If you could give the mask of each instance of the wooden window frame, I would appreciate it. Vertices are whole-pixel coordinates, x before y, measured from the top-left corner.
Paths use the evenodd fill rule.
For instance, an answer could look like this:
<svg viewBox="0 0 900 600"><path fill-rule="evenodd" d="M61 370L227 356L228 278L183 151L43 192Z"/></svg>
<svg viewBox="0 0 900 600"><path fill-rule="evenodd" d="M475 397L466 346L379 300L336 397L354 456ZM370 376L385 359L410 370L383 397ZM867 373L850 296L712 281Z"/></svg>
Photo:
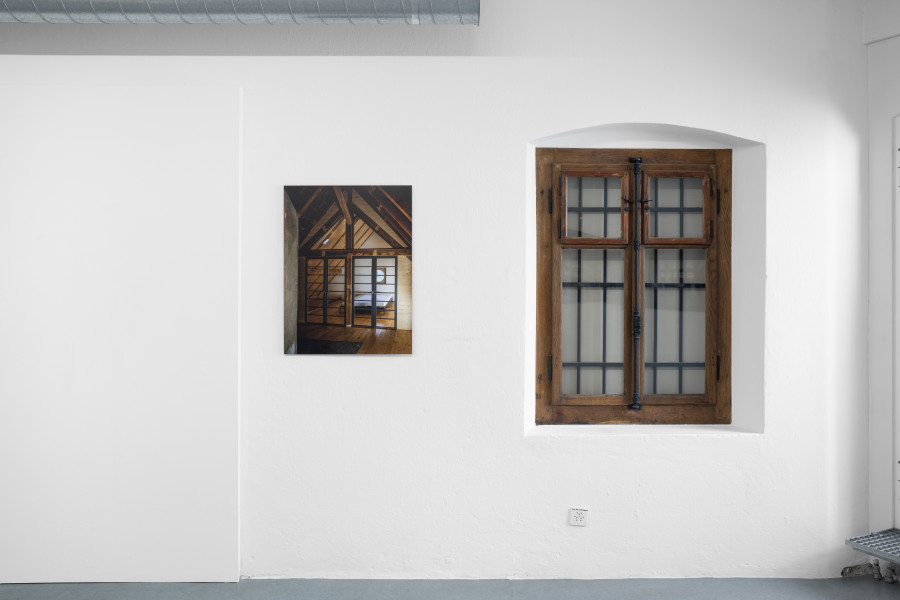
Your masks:
<svg viewBox="0 0 900 600"><path fill-rule="evenodd" d="M538 148L536 152L537 188L536 424L729 424L731 420L731 150L589 149ZM631 314L636 300L644 315L645 249L706 249L705 394L644 395L644 334L640 339L638 357L634 357ZM561 281L562 249L624 249L624 370L624 395L562 395L562 285ZM566 237L566 177L618 176L624 172L622 205L628 205L620 239ZM696 177L702 179L703 238L649 238L648 184L651 177ZM641 246L636 249L633 243L634 178L629 158L641 157ZM641 409L631 411L634 359L639 361ZM639 290L635 299L634 260L639 260Z"/></svg>
<svg viewBox="0 0 900 600"><path fill-rule="evenodd" d="M621 183L622 196L627 197L630 193L631 179L629 165L620 165L615 168L599 168L595 166L585 165L581 166L569 165L564 166L558 164L553 166L556 177L562 187L561 197L566 198L568 177L581 177L618 178ZM621 236L617 238L568 237L568 209L567 205L561 205L561 220L559 231L567 247L577 247L582 246L590 248L596 246L602 242L603 247L613 247L609 244L615 244L619 247L624 247L629 236L630 226L627 209L623 201L620 208L621 222Z"/></svg>

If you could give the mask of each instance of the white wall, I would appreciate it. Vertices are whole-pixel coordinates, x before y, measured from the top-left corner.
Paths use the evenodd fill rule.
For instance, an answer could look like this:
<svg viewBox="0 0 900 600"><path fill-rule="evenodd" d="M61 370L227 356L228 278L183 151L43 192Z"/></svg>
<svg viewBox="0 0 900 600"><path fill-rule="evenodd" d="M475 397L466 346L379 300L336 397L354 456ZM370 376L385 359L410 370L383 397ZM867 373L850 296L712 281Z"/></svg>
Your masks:
<svg viewBox="0 0 900 600"><path fill-rule="evenodd" d="M864 38L866 43L876 43L900 35L900 4L893 0L865 0L864 5L865 12L864 25Z"/></svg>
<svg viewBox="0 0 900 600"><path fill-rule="evenodd" d="M898 467L896 460L895 420L900 414L896 409L899 401L894 383L900 357L896 354L894 327L898 321L895 286L900 279L896 273L898 248L894 241L898 215L894 209L900 138L897 134L900 111L900 83L896 76L896 66L900 60L900 37L869 45L868 89L869 93L869 229L870 233L869 262L870 295L869 300L869 455L869 517L871 530L878 530L893 526L896 521L898 496L896 486Z"/></svg>
<svg viewBox="0 0 900 600"><path fill-rule="evenodd" d="M0 582L82 581L235 580L238 576L238 176L238 95L235 89L118 84L104 65L101 85L68 85L60 67L40 85L26 84L27 61L0 59L5 76L0 95L0 429Z"/></svg>
<svg viewBox="0 0 900 600"><path fill-rule="evenodd" d="M241 252L241 574L253 577L464 577L831 576L856 559L842 541L868 527L866 460L866 229L865 175L866 85L861 3L837 1L704 1L625 3L580 1L548 2L485 1L483 27L458 31L329 29L326 50L339 54L391 53L394 43L406 53L484 54L498 57L351 58L1 58L0 70L28 81L62 83L73 80L216 84L243 88ZM656 122L716 131L766 144L765 247L748 249L765 255L764 434L712 428L523 429L533 397L526 366L533 351L533 202L532 143L547 136L614 122ZM414 355L407 357L282 356L281 186L324 181L360 184L381 180L414 186L415 208ZM120 49L149 44L137 28L83 44ZM312 52L302 39L326 34L270 29L284 51ZM219 31L197 34L216 48L242 52L259 33L242 32L226 47ZM567 527L566 512L571 505L591 508L589 528ZM29 137L24 130L0 141L4 149L22 145ZM71 31L48 45L72 52ZM162 36L176 49L187 40L174 29ZM27 51L30 43L18 34L7 45ZM40 361L28 361L24 373L40 373ZM735 288L747 284L746 273L734 272ZM355 376L335 378L352 363ZM627 25L639 22L644 28L636 37ZM473 242L459 246L460 230Z"/></svg>

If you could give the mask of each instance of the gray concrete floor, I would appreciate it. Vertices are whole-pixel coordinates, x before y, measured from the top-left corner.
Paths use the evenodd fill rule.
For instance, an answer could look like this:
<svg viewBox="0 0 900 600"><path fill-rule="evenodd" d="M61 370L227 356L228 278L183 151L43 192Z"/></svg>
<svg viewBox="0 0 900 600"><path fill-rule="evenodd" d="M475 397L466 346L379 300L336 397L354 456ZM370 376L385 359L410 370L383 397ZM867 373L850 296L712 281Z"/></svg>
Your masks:
<svg viewBox="0 0 900 600"><path fill-rule="evenodd" d="M244 580L237 584L200 583L5 584L0 586L0 600L277 600L632 600L837 600L900 599L900 584L875 583L869 576L840 579L641 579L619 580L301 580L293 579L267 580Z"/></svg>

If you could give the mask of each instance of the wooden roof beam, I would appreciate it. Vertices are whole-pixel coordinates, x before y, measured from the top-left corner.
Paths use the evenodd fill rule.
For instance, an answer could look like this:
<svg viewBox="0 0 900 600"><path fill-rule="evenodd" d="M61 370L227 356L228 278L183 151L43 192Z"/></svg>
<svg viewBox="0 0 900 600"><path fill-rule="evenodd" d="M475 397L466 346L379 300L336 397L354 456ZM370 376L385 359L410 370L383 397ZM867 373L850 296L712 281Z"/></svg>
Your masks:
<svg viewBox="0 0 900 600"><path fill-rule="evenodd" d="M343 217L340 211L336 211L326 224L315 233L303 247L305 249L309 249L315 244L337 224Z"/></svg>
<svg viewBox="0 0 900 600"><path fill-rule="evenodd" d="M381 217L391 229L395 231L397 236L399 236L402 242L401 246L405 246L407 247L411 245L411 237L410 233L403 229L402 225L397 221L389 211L387 211L383 205L377 205L376 210Z"/></svg>
<svg viewBox="0 0 900 600"><path fill-rule="evenodd" d="M411 241L411 219L387 193L381 187L375 186L371 186L370 191L373 198L381 199L381 202L377 202L374 207L383 218L388 214L398 226L398 233L401 228L406 235ZM393 223L385 219L390 224L393 228Z"/></svg>
<svg viewBox="0 0 900 600"><path fill-rule="evenodd" d="M316 199L319 195L325 188L319 187L313 192L298 212L298 218L304 214L309 207Z"/></svg>
<svg viewBox="0 0 900 600"><path fill-rule="evenodd" d="M399 242L379 225L361 209L357 208L355 211L355 216L372 229L393 248L400 248L406 245Z"/></svg>
<svg viewBox="0 0 900 600"><path fill-rule="evenodd" d="M385 210L384 203L377 200L373 194L374 186L367 188L357 188L357 191L362 199L374 210L375 210L388 226L401 241L397 243L397 247L407 247L411 246L411 235L400 226L397 221L390 213Z"/></svg>
<svg viewBox="0 0 900 600"><path fill-rule="evenodd" d="M346 250L342 249L304 250L300 251L300 256L311 258L333 257L360 256L366 257L373 256L411 256L413 251L409 248L391 248L389 249L364 249Z"/></svg>
<svg viewBox="0 0 900 600"><path fill-rule="evenodd" d="M344 192L339 186L334 186L333 188L337 201L342 213L348 224L352 222L351 216L348 209L347 202L345 198Z"/></svg>
<svg viewBox="0 0 900 600"><path fill-rule="evenodd" d="M410 224L412 220L411 214L410 214L381 186L377 186L377 188L400 212L406 219Z"/></svg>

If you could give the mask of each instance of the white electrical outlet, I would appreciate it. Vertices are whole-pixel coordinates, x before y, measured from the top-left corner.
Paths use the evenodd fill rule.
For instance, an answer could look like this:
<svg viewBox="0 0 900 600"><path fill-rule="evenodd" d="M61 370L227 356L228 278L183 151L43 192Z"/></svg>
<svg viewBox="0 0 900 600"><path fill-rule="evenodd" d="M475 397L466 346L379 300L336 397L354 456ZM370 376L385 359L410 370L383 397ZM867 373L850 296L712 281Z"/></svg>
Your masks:
<svg viewBox="0 0 900 600"><path fill-rule="evenodd" d="M586 527L587 523L588 509L584 508L570 508L568 524L572 526Z"/></svg>

